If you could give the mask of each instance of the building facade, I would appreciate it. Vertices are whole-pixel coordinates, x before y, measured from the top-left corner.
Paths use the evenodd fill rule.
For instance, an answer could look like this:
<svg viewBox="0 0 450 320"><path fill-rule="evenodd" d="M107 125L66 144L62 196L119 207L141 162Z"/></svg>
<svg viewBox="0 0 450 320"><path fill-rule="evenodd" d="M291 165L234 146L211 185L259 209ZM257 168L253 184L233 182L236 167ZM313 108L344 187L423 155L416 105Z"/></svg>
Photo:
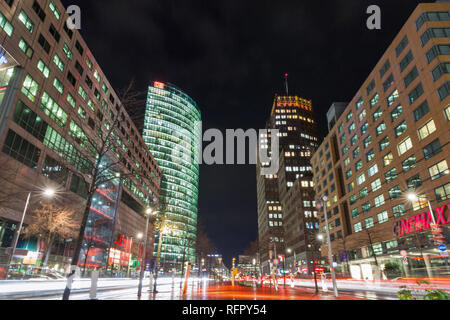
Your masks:
<svg viewBox="0 0 450 320"><path fill-rule="evenodd" d="M342 271L358 279L385 277L390 272L399 275L431 275L445 263L445 258L438 249L431 233L432 218L427 201L429 199L437 223L442 227L448 238L450 179L448 166L450 151L449 141L450 99L450 2L419 4L335 124L313 157L312 161L317 198L327 196L327 212L334 259ZM324 212L321 212L321 232L325 231ZM413 193L420 197L412 203L407 196ZM323 256L327 256L327 246L322 247Z"/></svg>
<svg viewBox="0 0 450 320"><path fill-rule="evenodd" d="M161 250L161 262L164 270L169 270L185 261L197 262L195 249L197 225L199 174L199 164L201 145L201 113L195 101L173 85L155 81L153 85L149 87L148 97L143 136L146 143L162 171L162 176L160 194L160 210L165 218L165 224L174 228L171 232L163 235ZM156 236L156 242L159 242L160 232ZM159 250L156 244L155 253Z"/></svg>
<svg viewBox="0 0 450 320"><path fill-rule="evenodd" d="M305 215L304 210L298 211L294 210L286 211L285 206L290 206L290 199L287 195L298 179L301 186L297 191L304 194L304 204L309 208L313 207L314 196L310 197L313 185L310 158L318 145L317 128L312 107L312 102L297 96L276 96L272 108L270 118L266 127L267 133L260 137L261 149L271 144L272 130L278 130L280 157L278 174L272 175L261 175L262 164L258 161L257 168L258 223L259 243L261 263L264 272L268 272L270 260L280 255L285 256L289 248L289 259L294 259L294 247L298 250L305 248L297 242L297 230L301 226L289 224L297 219L297 215ZM310 220L301 219L301 223L308 221L308 228ZM305 210L313 214L314 210ZM304 252L296 251L299 255Z"/></svg>
<svg viewBox="0 0 450 320"><path fill-rule="evenodd" d="M70 204L77 210L80 219L86 203L88 188L92 181L97 159L102 173L97 176L112 176L96 188L90 210L79 265L88 269L96 267L117 275L122 266L127 270L129 261L137 257L131 253L137 250L137 242L130 246L131 239L145 230L145 212L150 200L159 197L160 171L142 137L126 112L125 108L78 31L70 29L66 23L68 16L60 0L0 1L0 76L2 83L0 98L0 136L1 160L0 177L3 184L0 207L0 245L2 249L0 264L5 262L7 249L12 246L28 192L32 192L31 205L25 218L25 227L32 222L30 213L41 199L39 190L50 186L56 189L58 197L54 200L55 204ZM50 257L50 265L57 271L63 271L70 264L75 239L57 239ZM21 236L18 243L19 253L13 260L22 269L26 254L42 254L39 249L42 242L39 238L26 239ZM115 265L111 253L114 249L122 261ZM149 240L151 246L153 237L151 228ZM130 240L125 246L123 238Z"/></svg>

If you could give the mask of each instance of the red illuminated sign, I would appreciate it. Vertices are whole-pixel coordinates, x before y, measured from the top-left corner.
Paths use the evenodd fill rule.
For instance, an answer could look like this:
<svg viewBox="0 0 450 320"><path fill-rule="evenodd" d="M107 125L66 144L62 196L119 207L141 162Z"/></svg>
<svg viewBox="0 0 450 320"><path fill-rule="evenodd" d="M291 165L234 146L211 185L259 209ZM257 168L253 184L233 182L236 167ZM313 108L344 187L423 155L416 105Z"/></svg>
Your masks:
<svg viewBox="0 0 450 320"><path fill-rule="evenodd" d="M154 83L154 87L161 89L164 89L165 88L165 84L164 83L155 81Z"/></svg>
<svg viewBox="0 0 450 320"><path fill-rule="evenodd" d="M450 213L450 203L437 208L431 213L432 212L424 212L415 216L410 217L406 219L402 220L396 224L397 234L400 237L406 235L423 231L432 228L432 231L436 229L437 226L449 224L450 222L450 214L448 214L446 219L444 214L446 207ZM433 218L432 214L437 218L436 219L436 226L433 225ZM437 216L433 213L436 212Z"/></svg>
<svg viewBox="0 0 450 320"><path fill-rule="evenodd" d="M115 245L116 244L123 247L128 250L132 247L132 241L131 239L127 239L124 235L120 235L119 241L115 241Z"/></svg>

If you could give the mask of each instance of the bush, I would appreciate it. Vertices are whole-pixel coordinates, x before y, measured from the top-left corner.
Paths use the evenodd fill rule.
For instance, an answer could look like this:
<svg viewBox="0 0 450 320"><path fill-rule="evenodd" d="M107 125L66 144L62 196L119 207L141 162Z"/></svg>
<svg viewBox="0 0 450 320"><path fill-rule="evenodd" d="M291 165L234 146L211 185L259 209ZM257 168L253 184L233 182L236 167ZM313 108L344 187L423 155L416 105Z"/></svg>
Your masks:
<svg viewBox="0 0 450 320"><path fill-rule="evenodd" d="M386 272L386 276L389 278L391 277L395 277L401 274L401 266L396 262L391 260L385 264L384 271Z"/></svg>
<svg viewBox="0 0 450 320"><path fill-rule="evenodd" d="M417 290L414 292L419 296L423 296L423 300L450 300L450 294L441 290L434 290L427 288L429 289L424 289L427 294L423 295ZM401 291L398 292L397 296L398 296L400 300L419 300L414 296L412 291L403 286ZM428 281L424 280L418 280L417 282L418 286L427 285L431 284Z"/></svg>

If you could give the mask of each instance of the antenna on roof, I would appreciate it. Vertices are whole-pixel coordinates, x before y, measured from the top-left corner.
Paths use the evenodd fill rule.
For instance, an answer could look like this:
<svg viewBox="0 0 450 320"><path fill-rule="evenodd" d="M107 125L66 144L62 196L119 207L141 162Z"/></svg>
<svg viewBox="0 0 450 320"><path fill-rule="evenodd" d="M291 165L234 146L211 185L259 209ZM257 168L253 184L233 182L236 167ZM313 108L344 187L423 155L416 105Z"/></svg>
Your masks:
<svg viewBox="0 0 450 320"><path fill-rule="evenodd" d="M285 83L286 95L289 96L289 92L288 79L289 74L287 73L285 73Z"/></svg>

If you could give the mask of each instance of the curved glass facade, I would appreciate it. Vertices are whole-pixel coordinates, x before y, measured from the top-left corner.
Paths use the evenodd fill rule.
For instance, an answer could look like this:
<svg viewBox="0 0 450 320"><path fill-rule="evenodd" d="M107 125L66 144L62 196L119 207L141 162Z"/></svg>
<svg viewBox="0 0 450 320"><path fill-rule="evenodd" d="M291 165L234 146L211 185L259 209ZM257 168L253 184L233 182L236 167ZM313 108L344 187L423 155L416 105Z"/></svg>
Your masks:
<svg viewBox="0 0 450 320"><path fill-rule="evenodd" d="M195 262L195 248L197 224L199 173L199 156L201 148L201 114L195 101L174 86L166 83L155 82L153 86L149 86L143 134L144 140L162 171L160 195L160 211L164 212L167 224L175 227L178 231L163 235L161 248L160 265L171 268L182 263L184 257L185 261ZM155 245L155 256L158 249L159 234L156 234Z"/></svg>

